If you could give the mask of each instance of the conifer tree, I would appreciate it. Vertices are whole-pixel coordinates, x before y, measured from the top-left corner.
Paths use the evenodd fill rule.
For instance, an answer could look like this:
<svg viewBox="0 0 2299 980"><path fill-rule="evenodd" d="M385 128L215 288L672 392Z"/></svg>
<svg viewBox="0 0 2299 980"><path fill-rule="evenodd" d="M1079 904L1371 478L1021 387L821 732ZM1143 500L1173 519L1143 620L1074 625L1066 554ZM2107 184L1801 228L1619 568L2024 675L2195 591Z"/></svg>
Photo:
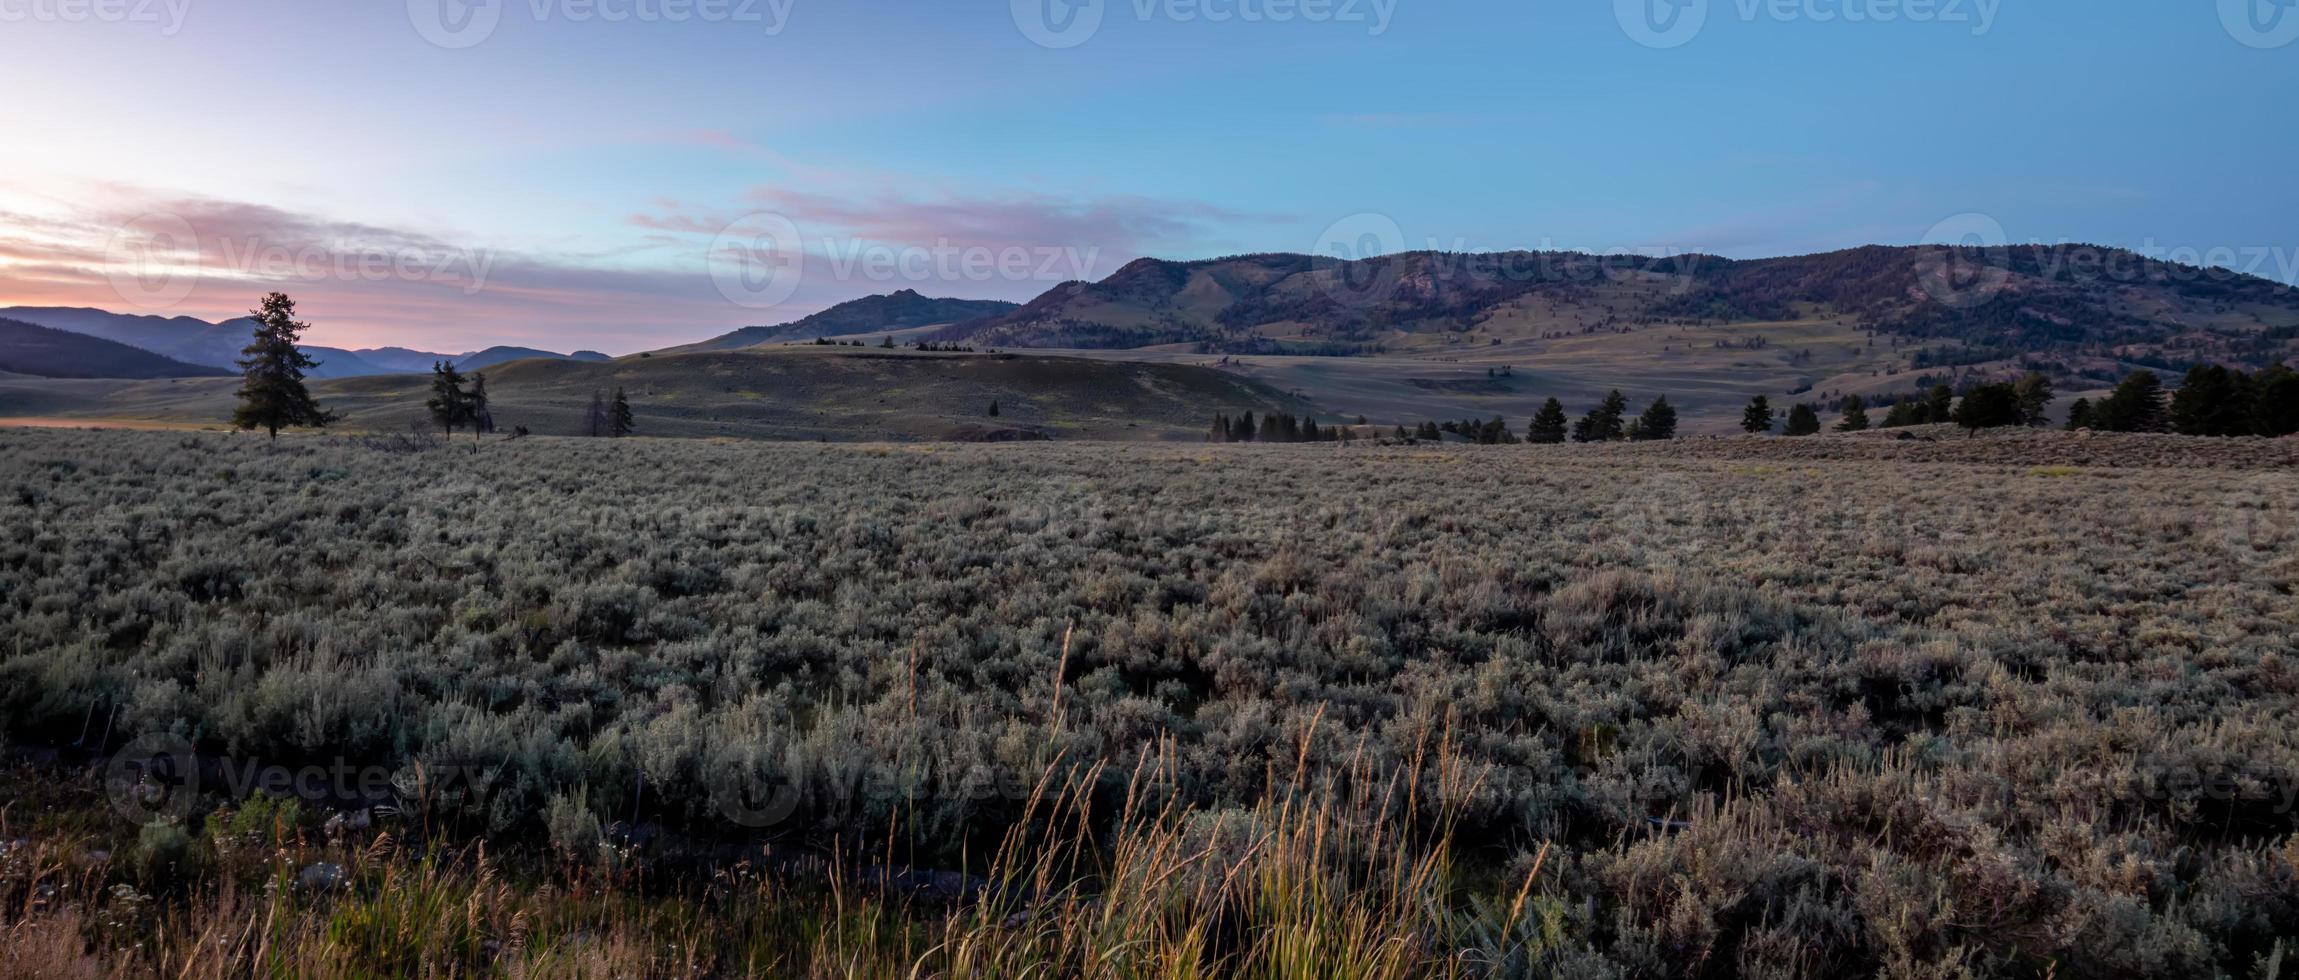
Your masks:
<svg viewBox="0 0 2299 980"><path fill-rule="evenodd" d="M1848 397L1844 404L1842 418L1835 428L1840 432L1856 432L1868 430L1870 424L1864 399L1856 394Z"/></svg>
<svg viewBox="0 0 2299 980"><path fill-rule="evenodd" d="M1975 386L1968 391L1953 413L1951 420L1974 436L1979 429L2017 426L2023 424L2023 412L2015 385L2008 383L1990 383Z"/></svg>
<svg viewBox="0 0 2299 980"><path fill-rule="evenodd" d="M2084 398L2077 398L2070 406L2065 427L2068 431L2093 428L2094 424L2093 408L2089 400Z"/></svg>
<svg viewBox="0 0 2299 980"><path fill-rule="evenodd" d="M1638 441L1665 441L1673 439L1678 422L1678 413L1661 395L1637 419L1633 440Z"/></svg>
<svg viewBox="0 0 2299 980"><path fill-rule="evenodd" d="M617 439L635 433L635 420L629 403L623 389L618 387L613 394L610 412L610 434Z"/></svg>
<svg viewBox="0 0 2299 980"><path fill-rule="evenodd" d="M2190 370L2170 402L2170 420L2172 431L2185 435L2225 437L2249 434L2254 428L2254 418L2249 396L2250 380L2244 376L2217 365L2198 365Z"/></svg>
<svg viewBox="0 0 2299 980"><path fill-rule="evenodd" d="M2169 427L2169 417L2165 406L2161 379L2154 372L2142 369L2127 377L2109 396L2093 406L2092 415L2095 428L2113 432L2165 432Z"/></svg>
<svg viewBox="0 0 2299 980"><path fill-rule="evenodd" d="M432 397L425 402L433 422L441 426L446 436L451 437L454 430L475 419L471 399L463 387L465 379L449 361L435 361L432 381Z"/></svg>
<svg viewBox="0 0 2299 980"><path fill-rule="evenodd" d="M1955 398L1954 390L1948 384L1937 384L1927 393L1922 422L1926 423L1941 424L1953 421Z"/></svg>
<svg viewBox="0 0 2299 980"><path fill-rule="evenodd" d="M2049 377L2039 372L2030 371L2017 381L2014 388L2021 424L2030 427L2040 428L2048 424L2048 406L2055 396Z"/></svg>
<svg viewBox="0 0 2299 980"><path fill-rule="evenodd" d="M1527 431L1526 442L1538 444L1555 444L1565 442L1568 432L1568 418L1564 407L1558 399L1552 397L1547 399L1532 419Z"/></svg>
<svg viewBox="0 0 2299 980"><path fill-rule="evenodd" d="M1760 395L1754 397L1744 410L1741 426L1746 433L1757 434L1770 432L1774 425L1774 414L1767 397Z"/></svg>
<svg viewBox="0 0 2299 980"><path fill-rule="evenodd" d="M1225 413L1217 413L1214 417L1212 427L1208 434L1208 442L1217 443L1225 443L1229 441L1230 435L1230 423Z"/></svg>
<svg viewBox="0 0 2299 980"><path fill-rule="evenodd" d="M1911 399L1903 398L1894 402L1887 411L1886 416L1881 424L1881 428L1898 428L1917 424L1917 406Z"/></svg>
<svg viewBox="0 0 2299 980"><path fill-rule="evenodd" d="M486 379L483 371L472 375L472 388L469 394L475 438L495 432L496 428L489 405L489 397L486 390Z"/></svg>
<svg viewBox="0 0 2299 980"><path fill-rule="evenodd" d="M1817 435L1821 430L1822 424L1816 407L1808 403L1797 403L1792 407L1783 430L1784 435L1795 437Z"/></svg>
<svg viewBox="0 0 2299 980"><path fill-rule="evenodd" d="M1617 441L1624 436L1624 418L1627 405L1625 397L1617 389L1610 391L1599 407L1592 410L1574 426L1573 440L1583 443Z"/></svg>
<svg viewBox="0 0 2299 980"><path fill-rule="evenodd" d="M232 422L245 431L263 427L274 441L281 427L324 427L338 417L322 409L304 385L304 371L317 366L317 362L302 353L296 345L308 325L294 320L295 304L285 293L273 292L250 315L256 322L252 341L243 351L238 364L244 376Z"/></svg>
<svg viewBox="0 0 2299 980"><path fill-rule="evenodd" d="M2299 432L2299 373L2279 361L2252 377L2252 408L2254 433L2262 436L2279 437Z"/></svg>

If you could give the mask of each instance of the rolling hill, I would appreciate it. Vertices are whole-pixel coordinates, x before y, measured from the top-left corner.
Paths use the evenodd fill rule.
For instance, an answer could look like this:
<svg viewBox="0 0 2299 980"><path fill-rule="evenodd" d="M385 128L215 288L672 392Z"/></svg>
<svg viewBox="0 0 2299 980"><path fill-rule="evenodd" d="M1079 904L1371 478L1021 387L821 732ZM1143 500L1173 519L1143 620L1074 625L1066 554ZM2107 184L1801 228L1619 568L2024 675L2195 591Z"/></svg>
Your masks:
<svg viewBox="0 0 2299 980"><path fill-rule="evenodd" d="M249 338L253 322L245 318L212 323L194 318L120 314L93 308L43 307L13 307L0 310L1 317L114 342L191 364L232 370ZM567 358L598 361L608 360L607 355L589 351L568 355L522 347L493 347L480 352L451 355L392 348L357 351L306 344L304 352L320 363L309 374L315 378L340 378L429 371L434 361L451 360L464 370L474 370L522 358Z"/></svg>
<svg viewBox="0 0 2299 980"><path fill-rule="evenodd" d="M2299 290L2238 272L2166 263L2116 249L2074 245L1975 249L1873 246L1808 256L1743 261L1691 254L1657 258L1556 253L1407 253L1346 262L1283 253L1192 262L1139 259L1099 283L1066 283L1017 310L951 325L935 337L1008 347L1135 349L1184 345L1195 352L1221 354L1405 354L1655 328L1825 322L1895 337L1926 350L1902 365L1915 370L2025 357L2180 363L2204 358L2258 364L2288 354L2299 326Z"/></svg>
<svg viewBox="0 0 2299 980"><path fill-rule="evenodd" d="M0 319L0 372L48 378L108 378L141 379L222 376L232 373L219 368L183 363L138 348L98 338L9 319Z"/></svg>
<svg viewBox="0 0 2299 980"><path fill-rule="evenodd" d="M1748 261L1689 255L1654 258L1553 253L1407 253L1351 263L1278 253L1191 262L1140 259L1098 283L1065 283L1014 311L933 330L928 339L997 347L1063 349L1075 356L1216 366L1313 400L1329 416L1365 415L1379 422L1502 416L1518 429L1546 397L1559 397L1577 414L1617 387L1639 404L1664 394L1683 412L1688 433L1732 431L1741 405L1754 395L1831 407L1849 395L1896 397L1935 383L2011 377L2034 368L2053 376L2065 402L2106 388L2139 366L2174 374L2203 360L2256 367L2299 355L2299 290L2248 275L2149 260L2130 252L2084 246L2022 247L1992 250L1874 246L1814 255Z"/></svg>
<svg viewBox="0 0 2299 980"><path fill-rule="evenodd" d="M905 289L889 294L862 297L781 326L749 326L702 342L670 348L656 353L688 353L737 349L764 344L883 332L890 333L935 327L1008 313L1018 308L1016 304L1000 301L925 297L913 290Z"/></svg>
<svg viewBox="0 0 2299 980"><path fill-rule="evenodd" d="M1130 440L1198 439L1215 412L1304 412L1308 406L1250 378L1190 365L1120 362L1030 354L950 354L807 346L626 358L608 363L529 359L488 371L493 413L501 430L523 425L540 435L580 435L593 391L626 390L643 435L853 441L976 440L1075 438ZM165 382L62 382L37 379L0 379L0 415L174 426L222 426L231 408L236 379ZM425 425L429 379L412 374L318 381L312 392L352 430L396 432Z"/></svg>

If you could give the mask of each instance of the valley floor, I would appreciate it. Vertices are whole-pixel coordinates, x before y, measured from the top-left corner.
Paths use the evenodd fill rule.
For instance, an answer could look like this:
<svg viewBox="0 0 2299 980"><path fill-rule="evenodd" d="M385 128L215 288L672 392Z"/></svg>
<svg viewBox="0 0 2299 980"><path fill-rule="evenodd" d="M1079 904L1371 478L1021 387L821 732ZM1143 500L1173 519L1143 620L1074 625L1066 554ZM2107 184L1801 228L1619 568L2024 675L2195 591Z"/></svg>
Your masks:
<svg viewBox="0 0 2299 980"><path fill-rule="evenodd" d="M2267 976L2299 943L2299 442L2048 433L1696 440L1635 446L853 445L535 438L433 449L420 440L0 429L0 735L12 749L0 781L0 961L55 975L1566 976Z"/></svg>

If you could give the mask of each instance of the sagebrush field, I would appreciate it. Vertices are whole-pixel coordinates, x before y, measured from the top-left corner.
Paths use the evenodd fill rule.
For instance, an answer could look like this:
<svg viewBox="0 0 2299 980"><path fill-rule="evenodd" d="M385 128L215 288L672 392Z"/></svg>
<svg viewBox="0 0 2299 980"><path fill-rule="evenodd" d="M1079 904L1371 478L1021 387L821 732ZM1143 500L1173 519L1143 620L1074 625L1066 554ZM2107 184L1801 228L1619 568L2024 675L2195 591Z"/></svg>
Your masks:
<svg viewBox="0 0 2299 980"><path fill-rule="evenodd" d="M2273 976L2299 948L2299 444L2160 436L1736 439L1587 447L785 445L539 438L422 450L411 440L0 430L0 694L12 803L0 813L0 954L60 973L253 974L1292 976ZM76 775L140 743L197 753L198 791L159 798ZM376 768L387 781L283 802L232 779L252 766Z"/></svg>

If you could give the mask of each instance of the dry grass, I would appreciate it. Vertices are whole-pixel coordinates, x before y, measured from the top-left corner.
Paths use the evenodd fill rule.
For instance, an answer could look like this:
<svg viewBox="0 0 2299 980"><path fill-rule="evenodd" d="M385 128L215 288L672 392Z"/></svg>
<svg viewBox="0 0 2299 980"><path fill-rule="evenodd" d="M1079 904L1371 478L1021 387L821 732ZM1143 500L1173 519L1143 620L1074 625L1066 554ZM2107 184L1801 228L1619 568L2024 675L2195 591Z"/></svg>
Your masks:
<svg viewBox="0 0 2299 980"><path fill-rule="evenodd" d="M1938 439L1695 440L1664 447L840 447L536 440L408 457L333 439L257 440L137 433L0 434L0 518L23 532L0 546L0 717L31 753L175 730L214 757L295 764L338 756L394 772L401 816L336 840L318 830L334 800L314 799L260 847L218 848L210 826L252 806L211 785L184 822L186 857L160 864L69 765L16 776L6 903L11 948L70 964L69 932L107 969L242 976L283 960L391 973L949 975L2267 975L2299 925L2299 663L2299 486L2286 443L2049 435ZM867 887L892 865L963 872L958 900ZM353 887L331 896L268 887L320 860L345 865ZM472 765L490 780L483 798L440 793L438 774ZM786 803L771 821L729 823L728 799Z"/></svg>

